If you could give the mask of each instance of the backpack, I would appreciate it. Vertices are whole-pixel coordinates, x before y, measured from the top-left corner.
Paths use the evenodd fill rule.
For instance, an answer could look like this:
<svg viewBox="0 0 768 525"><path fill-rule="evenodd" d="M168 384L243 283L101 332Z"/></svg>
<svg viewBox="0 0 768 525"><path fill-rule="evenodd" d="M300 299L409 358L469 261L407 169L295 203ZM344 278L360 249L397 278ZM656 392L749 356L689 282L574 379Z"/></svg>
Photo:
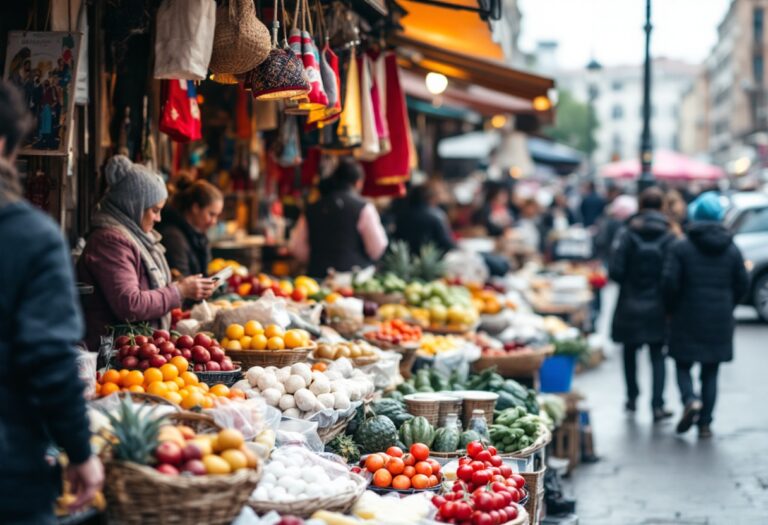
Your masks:
<svg viewBox="0 0 768 525"><path fill-rule="evenodd" d="M673 238L672 234L667 233L652 240L645 240L635 232L630 230L629 233L632 248L631 252L632 270L630 278L633 284L639 288L653 288L658 287L662 274L667 245Z"/></svg>

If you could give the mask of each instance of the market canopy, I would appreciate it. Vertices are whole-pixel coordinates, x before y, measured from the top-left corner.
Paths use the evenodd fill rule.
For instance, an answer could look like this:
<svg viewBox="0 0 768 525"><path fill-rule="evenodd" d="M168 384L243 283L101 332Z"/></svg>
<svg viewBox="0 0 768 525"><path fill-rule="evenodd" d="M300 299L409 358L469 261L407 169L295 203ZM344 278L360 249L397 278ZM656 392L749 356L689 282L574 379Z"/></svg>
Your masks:
<svg viewBox="0 0 768 525"><path fill-rule="evenodd" d="M655 178L662 180L675 181L698 180L717 180L726 177L724 170L719 167L698 161L680 153L668 150L656 150L653 156L652 172ZM639 177L641 167L638 159L615 162L605 165L600 172L602 177L612 179L634 179Z"/></svg>

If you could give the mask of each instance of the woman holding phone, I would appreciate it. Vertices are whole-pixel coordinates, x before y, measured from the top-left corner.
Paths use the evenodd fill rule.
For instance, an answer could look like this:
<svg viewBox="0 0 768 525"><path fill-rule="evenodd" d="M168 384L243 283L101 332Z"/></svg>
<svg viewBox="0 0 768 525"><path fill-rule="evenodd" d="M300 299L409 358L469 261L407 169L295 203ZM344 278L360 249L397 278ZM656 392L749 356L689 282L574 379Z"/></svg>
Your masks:
<svg viewBox="0 0 768 525"><path fill-rule="evenodd" d="M83 306L86 323L86 342L90 350L98 350L99 336L107 333L108 327L127 322L136 323L147 322L153 327L166 329L170 328L171 310L182 305L184 299L201 300L210 296L214 288L213 281L199 274L188 276L173 283L160 235L153 227L161 220L161 211L166 202L168 194L164 183L160 176L141 165L132 163L126 156L115 156L108 161L105 171L108 188L92 221L85 249L78 262L77 269L79 281L95 286L94 294L83 296Z"/></svg>

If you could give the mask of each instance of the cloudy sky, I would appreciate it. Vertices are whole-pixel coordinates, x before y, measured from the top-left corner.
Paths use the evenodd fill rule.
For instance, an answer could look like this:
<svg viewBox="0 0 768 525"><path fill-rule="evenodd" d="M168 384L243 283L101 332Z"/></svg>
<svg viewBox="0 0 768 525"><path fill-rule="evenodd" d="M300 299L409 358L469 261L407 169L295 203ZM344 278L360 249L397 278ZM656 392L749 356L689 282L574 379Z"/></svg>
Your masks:
<svg viewBox="0 0 768 525"><path fill-rule="evenodd" d="M519 7L523 14L523 29L520 44L524 51L532 51L539 40L554 40L560 42L558 57L560 67L571 69L585 66L592 55L603 65L636 64L642 62L644 50L644 34L645 0L519 0ZM726 12L731 0L653 0L652 23L654 27L652 35L652 53L699 64L707 55L716 40L716 29Z"/></svg>

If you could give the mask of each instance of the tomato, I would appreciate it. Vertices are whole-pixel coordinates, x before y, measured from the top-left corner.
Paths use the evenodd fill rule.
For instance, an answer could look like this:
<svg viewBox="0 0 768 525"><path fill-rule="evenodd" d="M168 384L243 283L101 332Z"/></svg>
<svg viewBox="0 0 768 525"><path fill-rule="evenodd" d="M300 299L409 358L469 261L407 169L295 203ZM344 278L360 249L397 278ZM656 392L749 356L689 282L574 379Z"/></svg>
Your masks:
<svg viewBox="0 0 768 525"><path fill-rule="evenodd" d="M472 516L472 525L493 525L493 521L491 517L486 513L476 509Z"/></svg>
<svg viewBox="0 0 768 525"><path fill-rule="evenodd" d="M406 490L411 488L411 483L410 479L406 476L402 475L396 475L392 481L392 487L399 490Z"/></svg>
<svg viewBox="0 0 768 525"><path fill-rule="evenodd" d="M494 481L491 485L491 489L495 492L497 493L502 492L507 492L508 487L502 482L496 481Z"/></svg>
<svg viewBox="0 0 768 525"><path fill-rule="evenodd" d="M385 466L385 462L382 456L378 454L370 454L365 461L365 467L369 472L374 473Z"/></svg>
<svg viewBox="0 0 768 525"><path fill-rule="evenodd" d="M428 477L432 475L432 467L428 462L424 461L419 461L421 462L416 463L415 468L417 474L422 474Z"/></svg>
<svg viewBox="0 0 768 525"><path fill-rule="evenodd" d="M473 471L476 471L484 469L485 467L484 463L478 461L474 461L469 465L472 467Z"/></svg>
<svg viewBox="0 0 768 525"><path fill-rule="evenodd" d="M447 501L444 505L440 507L439 512L440 516L445 519L453 519L455 515L457 503L452 501Z"/></svg>
<svg viewBox="0 0 768 525"><path fill-rule="evenodd" d="M492 456L498 454L497 448L493 446L489 446L487 449L490 453Z"/></svg>
<svg viewBox="0 0 768 525"><path fill-rule="evenodd" d="M416 443L411 446L410 451L411 455L418 461L424 461L428 459L429 455L429 448L425 445L420 443Z"/></svg>
<svg viewBox="0 0 768 525"><path fill-rule="evenodd" d="M484 486L490 481L491 475L487 470L480 470L474 472L472 476L472 481L475 485Z"/></svg>
<svg viewBox="0 0 768 525"><path fill-rule="evenodd" d="M402 474L410 478L414 476L416 473L415 467L411 466L405 466L403 471Z"/></svg>
<svg viewBox="0 0 768 525"><path fill-rule="evenodd" d="M396 458L402 458L403 456L403 452L399 447L393 446L394 447L389 447L386 452L389 456Z"/></svg>
<svg viewBox="0 0 768 525"><path fill-rule="evenodd" d="M498 511L497 510L493 510L488 513L492 519L494 524L495 525L500 525L501 521L501 517Z"/></svg>
<svg viewBox="0 0 768 525"><path fill-rule="evenodd" d="M436 475L440 473L441 469L441 466L439 462L434 459L430 458L426 460L430 465L432 468L432 473Z"/></svg>
<svg viewBox="0 0 768 525"><path fill-rule="evenodd" d="M507 518L508 515L505 509L500 509L496 511L499 513L501 523L505 523L510 520Z"/></svg>
<svg viewBox="0 0 768 525"><path fill-rule="evenodd" d="M405 466L403 461L401 458L393 457L387 462L385 467L391 474L396 475L402 474L404 470Z"/></svg>
<svg viewBox="0 0 768 525"><path fill-rule="evenodd" d="M514 503L519 503L522 498L522 493L519 489L512 487L507 487L507 490L511 497L511 501L516 502Z"/></svg>
<svg viewBox="0 0 768 525"><path fill-rule="evenodd" d="M490 461L491 457L490 451L486 450L482 450L473 458L479 461L484 461L482 462Z"/></svg>
<svg viewBox="0 0 768 525"><path fill-rule="evenodd" d="M503 459L499 456L497 455L492 455L489 460L494 467L501 467L503 463Z"/></svg>
<svg viewBox="0 0 768 525"><path fill-rule="evenodd" d="M445 504L447 500L443 496L437 495L432 498L432 503L435 507L439 509L441 507Z"/></svg>
<svg viewBox="0 0 768 525"><path fill-rule="evenodd" d="M477 459L478 454L483 451L483 444L479 441L473 441L467 445L467 454L473 459Z"/></svg>
<svg viewBox="0 0 768 525"><path fill-rule="evenodd" d="M411 479L411 484L414 489L425 489L429 487L429 477L425 475L421 474L415 474Z"/></svg>
<svg viewBox="0 0 768 525"><path fill-rule="evenodd" d="M493 475L491 481L496 482L502 482L502 484L505 480L504 476L500 475Z"/></svg>
<svg viewBox="0 0 768 525"><path fill-rule="evenodd" d="M485 469L488 470L490 472L491 476L500 475L500 469L497 467L489 467Z"/></svg>
<svg viewBox="0 0 768 525"><path fill-rule="evenodd" d="M464 492L465 484L458 480L454 482L452 489L452 491L456 492L460 491Z"/></svg>
<svg viewBox="0 0 768 525"><path fill-rule="evenodd" d="M487 512L493 510L494 506L494 502L492 494L484 490L482 492L476 493L474 497L475 507L479 510L485 511Z"/></svg>
<svg viewBox="0 0 768 525"><path fill-rule="evenodd" d="M514 480L518 489L522 489L524 487L525 483L525 479L521 476L518 474L513 474L509 477Z"/></svg>
<svg viewBox="0 0 768 525"><path fill-rule="evenodd" d="M466 464L470 464L472 461L472 459L468 457L464 456L460 458L458 462L459 466L462 466Z"/></svg>
<svg viewBox="0 0 768 525"><path fill-rule="evenodd" d="M392 481L392 475L386 468L381 468L374 473L373 480L375 486L383 488L391 486Z"/></svg>
<svg viewBox="0 0 768 525"><path fill-rule="evenodd" d="M454 512L454 519L463 521L470 519L472 516L473 510L469 503L462 501L457 503Z"/></svg>
<svg viewBox="0 0 768 525"><path fill-rule="evenodd" d="M439 484L439 480L437 476L433 474L428 477L429 487L434 487Z"/></svg>
<svg viewBox="0 0 768 525"><path fill-rule="evenodd" d="M519 512L517 507L513 505L509 505L505 510L507 514L507 521L511 521L517 518Z"/></svg>
<svg viewBox="0 0 768 525"><path fill-rule="evenodd" d="M493 503L493 508L496 510L504 508L509 502L506 499L501 493L492 493Z"/></svg>
<svg viewBox="0 0 768 525"><path fill-rule="evenodd" d="M512 470L511 466L503 464L499 467L501 475L505 478L509 478L512 474Z"/></svg>
<svg viewBox="0 0 768 525"><path fill-rule="evenodd" d="M408 453L403 456L403 460L406 466L414 466L416 462L416 458L410 454Z"/></svg>

